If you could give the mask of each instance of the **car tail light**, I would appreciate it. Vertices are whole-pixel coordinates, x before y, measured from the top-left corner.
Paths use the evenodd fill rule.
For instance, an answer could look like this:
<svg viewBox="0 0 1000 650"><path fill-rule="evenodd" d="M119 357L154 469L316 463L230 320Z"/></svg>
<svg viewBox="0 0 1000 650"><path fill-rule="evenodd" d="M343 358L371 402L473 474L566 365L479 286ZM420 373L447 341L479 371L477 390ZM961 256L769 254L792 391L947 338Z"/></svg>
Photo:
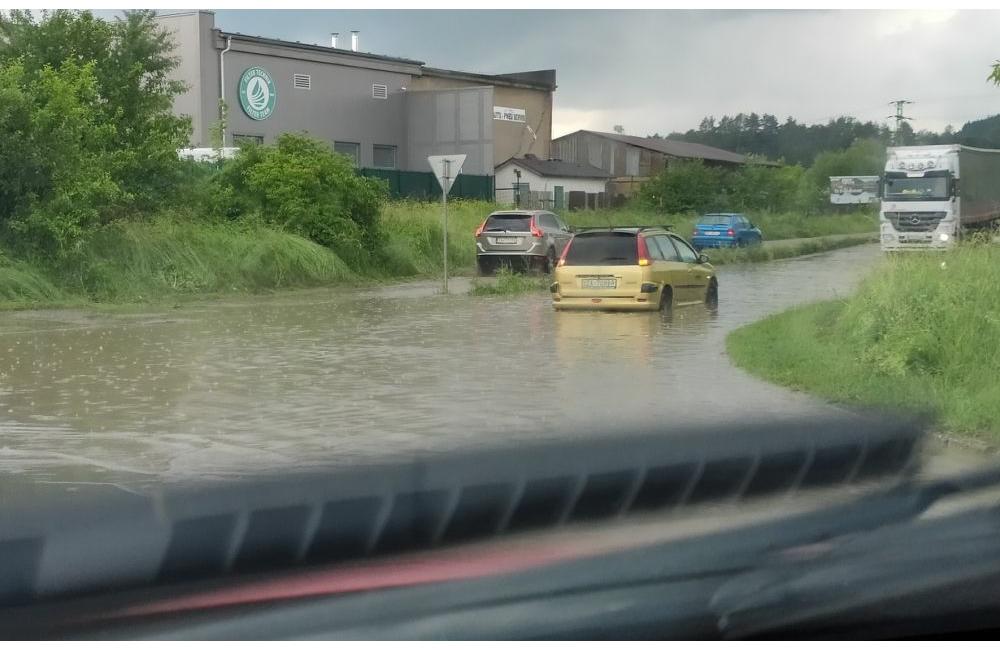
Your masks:
<svg viewBox="0 0 1000 650"><path fill-rule="evenodd" d="M486 221L485 221L476 229L475 233L475 237L477 237L481 236L483 231L485 227Z"/></svg>
<svg viewBox="0 0 1000 650"><path fill-rule="evenodd" d="M735 235L734 229L730 228L727 231L727 235L731 237Z"/></svg>
<svg viewBox="0 0 1000 650"><path fill-rule="evenodd" d="M646 266L650 265L650 257L648 248L644 237L638 236L637 239L638 266Z"/></svg>
<svg viewBox="0 0 1000 650"><path fill-rule="evenodd" d="M530 223L530 231L532 236L538 238L543 238L543 232L536 226L535 217L532 217Z"/></svg>
<svg viewBox="0 0 1000 650"><path fill-rule="evenodd" d="M563 250L557 265L559 267L565 266L566 259L570 248L574 240L575 239L571 239L567 244Z"/></svg>

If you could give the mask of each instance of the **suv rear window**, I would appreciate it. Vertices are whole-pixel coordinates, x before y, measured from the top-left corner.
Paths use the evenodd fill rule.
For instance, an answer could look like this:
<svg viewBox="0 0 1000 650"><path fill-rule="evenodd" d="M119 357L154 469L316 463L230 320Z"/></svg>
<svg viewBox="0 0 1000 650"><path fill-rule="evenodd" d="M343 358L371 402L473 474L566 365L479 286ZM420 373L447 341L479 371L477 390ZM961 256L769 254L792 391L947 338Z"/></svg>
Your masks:
<svg viewBox="0 0 1000 650"><path fill-rule="evenodd" d="M637 265L637 252L636 235L631 233L609 232L583 233L574 236L565 259L565 264L574 266L589 265L613 266L618 265Z"/></svg>
<svg viewBox="0 0 1000 650"><path fill-rule="evenodd" d="M530 215L490 215L486 221L484 228L484 232L496 232L500 231L519 232L529 232L531 219Z"/></svg>

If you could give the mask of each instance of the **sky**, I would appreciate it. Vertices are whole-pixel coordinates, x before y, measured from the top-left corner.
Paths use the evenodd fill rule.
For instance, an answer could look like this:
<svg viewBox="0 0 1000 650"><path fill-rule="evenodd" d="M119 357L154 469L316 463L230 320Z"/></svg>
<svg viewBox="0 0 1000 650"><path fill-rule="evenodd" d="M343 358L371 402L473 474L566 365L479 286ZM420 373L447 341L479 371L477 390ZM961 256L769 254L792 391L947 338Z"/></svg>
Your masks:
<svg viewBox="0 0 1000 650"><path fill-rule="evenodd" d="M641 136L696 128L704 116L756 111L812 123L843 115L882 122L895 110L888 102L903 98L916 103L905 107L914 129L936 129L1000 113L1000 89L985 81L992 63L1000 58L1000 11L882 11L654 10L632 11L586 10L513 11L395 10L217 10L215 25L223 30L328 45L330 32L360 31L360 50L421 60L432 66L485 73L500 73L551 68L558 72L553 115L554 137L583 128L608 131L621 124L627 133Z"/></svg>

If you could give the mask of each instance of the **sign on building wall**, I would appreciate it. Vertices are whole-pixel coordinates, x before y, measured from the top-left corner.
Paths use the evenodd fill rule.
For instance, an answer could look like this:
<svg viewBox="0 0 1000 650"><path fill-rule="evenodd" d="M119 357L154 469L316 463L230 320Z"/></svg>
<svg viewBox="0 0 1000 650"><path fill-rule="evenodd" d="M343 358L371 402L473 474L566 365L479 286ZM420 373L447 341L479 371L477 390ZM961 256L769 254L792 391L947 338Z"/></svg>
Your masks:
<svg viewBox="0 0 1000 650"><path fill-rule="evenodd" d="M864 204L877 202L879 197L879 176L830 176L830 201L834 204Z"/></svg>
<svg viewBox="0 0 1000 650"><path fill-rule="evenodd" d="M240 77L239 88L239 98L241 106L247 116L254 120L263 120L268 118L274 111L276 100L276 89L270 74L261 67L254 66L245 70Z"/></svg>
<svg viewBox="0 0 1000 650"><path fill-rule="evenodd" d="M526 123L526 111L522 109L494 106L493 110L494 116L494 120L514 122Z"/></svg>

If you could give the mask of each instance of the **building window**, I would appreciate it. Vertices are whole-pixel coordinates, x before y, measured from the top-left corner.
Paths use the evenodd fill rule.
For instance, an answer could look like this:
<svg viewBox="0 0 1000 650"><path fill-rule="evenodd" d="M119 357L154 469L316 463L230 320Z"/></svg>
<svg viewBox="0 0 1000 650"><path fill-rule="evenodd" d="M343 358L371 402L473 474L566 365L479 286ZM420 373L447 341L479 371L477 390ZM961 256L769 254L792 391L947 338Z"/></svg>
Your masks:
<svg viewBox="0 0 1000 650"><path fill-rule="evenodd" d="M233 140L234 146L238 147L254 145L263 145L264 137L259 135L233 134Z"/></svg>
<svg viewBox="0 0 1000 650"><path fill-rule="evenodd" d="M311 75L295 73L297 74L293 74L293 87L297 89L307 90L311 90Z"/></svg>
<svg viewBox="0 0 1000 650"><path fill-rule="evenodd" d="M396 155L397 147L392 145L373 145L373 165L375 168L390 169L396 169L397 165L396 160Z"/></svg>
<svg viewBox="0 0 1000 650"><path fill-rule="evenodd" d="M387 99L388 94L388 90L387 85L383 84L373 84L372 89L372 95L373 99Z"/></svg>
<svg viewBox="0 0 1000 650"><path fill-rule="evenodd" d="M333 143L335 152L342 154L351 158L355 166L358 166L360 161L360 143L344 142L338 142Z"/></svg>

